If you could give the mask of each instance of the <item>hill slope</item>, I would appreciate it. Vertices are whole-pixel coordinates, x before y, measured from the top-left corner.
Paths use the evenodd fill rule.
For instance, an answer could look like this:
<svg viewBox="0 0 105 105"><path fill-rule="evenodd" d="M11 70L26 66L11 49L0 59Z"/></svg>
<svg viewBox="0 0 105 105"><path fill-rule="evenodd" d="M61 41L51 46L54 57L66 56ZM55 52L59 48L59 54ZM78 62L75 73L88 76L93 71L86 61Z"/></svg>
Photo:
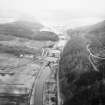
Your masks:
<svg viewBox="0 0 105 105"><path fill-rule="evenodd" d="M104 63L105 65L105 60L97 60L99 61L98 63L99 67L96 69L100 70L97 72L90 61L89 57L89 53L87 49L87 45L89 45L89 49L93 52L92 53L96 55L96 56L105 57L104 49L105 39L105 21L102 22L91 26L84 27L73 30L69 30L68 33L69 34L71 38L66 45L61 56L59 70L60 87L61 95L64 101L64 105L104 105L105 103L103 96L104 98L105 96L105 83L103 82L105 79L105 74L104 70L105 68Z"/></svg>
<svg viewBox="0 0 105 105"><path fill-rule="evenodd" d="M75 36L79 36L77 35L85 37L90 45L90 48L93 53L98 56L105 57L105 53L104 55L105 51L105 46L104 48L105 44L105 21L103 21L94 25L83 27L78 28L74 30L68 30L68 35L72 36L70 37Z"/></svg>
<svg viewBox="0 0 105 105"><path fill-rule="evenodd" d="M26 38L34 40L50 40L54 41L58 40L58 38L56 34L55 33L47 32L49 31L45 32L40 32L40 29L44 27L44 26L38 23L23 21L17 21L15 22L3 24L0 24L0 34L7 36L11 36L20 37Z"/></svg>

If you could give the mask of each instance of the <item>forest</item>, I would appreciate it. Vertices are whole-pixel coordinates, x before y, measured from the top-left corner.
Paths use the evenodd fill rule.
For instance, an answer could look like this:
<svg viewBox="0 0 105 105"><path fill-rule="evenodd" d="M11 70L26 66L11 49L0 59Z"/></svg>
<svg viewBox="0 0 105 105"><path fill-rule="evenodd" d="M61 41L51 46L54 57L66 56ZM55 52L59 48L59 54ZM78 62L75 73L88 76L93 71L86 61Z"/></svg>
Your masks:
<svg viewBox="0 0 105 105"><path fill-rule="evenodd" d="M63 105L105 105L105 99L104 101L105 93L105 87L104 76L105 78L104 69L105 68L103 65L105 64L105 60L100 58L101 59L97 59L98 62L98 68L96 65L97 65L97 63L94 63L97 60L95 59L89 59L89 53L87 49L87 44L89 44L90 43L81 36L77 34L77 35L72 36L70 40L68 42L64 48L62 55L61 53L61 58L59 64L60 64L59 69L60 88L61 98L62 98L64 103ZM94 60L94 62L93 62L96 67L97 67L98 71L95 70L90 61Z"/></svg>

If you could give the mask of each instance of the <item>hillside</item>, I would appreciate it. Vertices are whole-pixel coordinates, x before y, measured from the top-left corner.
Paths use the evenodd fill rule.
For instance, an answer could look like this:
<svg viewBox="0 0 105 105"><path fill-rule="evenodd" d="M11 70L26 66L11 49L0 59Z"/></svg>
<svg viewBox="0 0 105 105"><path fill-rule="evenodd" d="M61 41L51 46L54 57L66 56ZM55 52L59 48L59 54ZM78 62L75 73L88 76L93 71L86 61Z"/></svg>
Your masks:
<svg viewBox="0 0 105 105"><path fill-rule="evenodd" d="M67 31L69 36L78 36L78 35L82 36L87 39L88 43L90 44L90 48L93 53L94 54L101 57L105 57L105 53L104 55L105 50L104 45L105 47L105 21L103 21L94 25L83 27L82 27L72 30L71 29Z"/></svg>
<svg viewBox="0 0 105 105"><path fill-rule="evenodd" d="M22 21L17 21L15 22L3 24L0 24L0 34L3 34L1 35L12 37L10 36L21 37L33 40L42 40L46 41L44 40L48 41L46 40L57 41L58 39L58 38L56 34L52 32L47 31L45 32L40 32L40 28L41 30L44 26L39 23L32 22Z"/></svg>
<svg viewBox="0 0 105 105"><path fill-rule="evenodd" d="M104 63L105 65L105 60L100 60L101 58L97 60L99 65L97 69L100 71L96 71L90 61L89 57L89 53L87 49L87 45L89 45L89 49L93 52L92 53L96 55L96 56L105 57L104 49L105 37L105 21L102 22L91 26L84 27L73 30L69 29L68 34L71 38L70 39L64 48L62 55L61 53L61 58L59 64L60 64L59 69L60 88L61 96L64 102L64 104L62 105L104 105L105 103L103 96L104 98L105 96L105 83L103 82L105 79L105 75L104 68L105 70Z"/></svg>
<svg viewBox="0 0 105 105"><path fill-rule="evenodd" d="M31 54L35 55L39 53L40 55L41 49L41 48L46 46L53 45L50 43L53 43L58 40L58 36L54 33L49 31L40 31L44 26L37 22L23 21L16 21L14 22L2 24L0 24L0 53L6 53L11 54L16 56L20 56L22 54Z"/></svg>

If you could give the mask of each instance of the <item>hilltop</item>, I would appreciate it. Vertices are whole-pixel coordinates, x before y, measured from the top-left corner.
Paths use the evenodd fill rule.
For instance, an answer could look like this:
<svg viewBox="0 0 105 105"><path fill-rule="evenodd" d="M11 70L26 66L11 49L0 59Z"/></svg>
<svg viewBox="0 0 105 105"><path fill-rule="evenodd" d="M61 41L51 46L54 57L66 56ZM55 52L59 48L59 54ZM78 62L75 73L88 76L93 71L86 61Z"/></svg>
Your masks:
<svg viewBox="0 0 105 105"><path fill-rule="evenodd" d="M41 24L37 22L22 21L21 20L19 21L12 22L10 23L0 24L0 35L2 38L3 40L3 35L6 39L6 37L10 38L9 37L13 38L11 36L26 38L32 40L44 40L44 41L46 40L57 41L58 38L56 34L52 32L46 31L47 32L41 31L39 30L42 29L44 26Z"/></svg>

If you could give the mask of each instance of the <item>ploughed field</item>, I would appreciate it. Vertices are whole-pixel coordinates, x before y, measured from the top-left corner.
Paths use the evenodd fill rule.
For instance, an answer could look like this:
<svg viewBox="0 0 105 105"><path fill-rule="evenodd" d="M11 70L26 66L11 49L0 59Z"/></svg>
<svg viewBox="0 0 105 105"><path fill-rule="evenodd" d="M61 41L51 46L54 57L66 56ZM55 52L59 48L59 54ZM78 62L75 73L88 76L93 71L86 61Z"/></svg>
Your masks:
<svg viewBox="0 0 105 105"><path fill-rule="evenodd" d="M105 65L105 59L100 57L100 52L101 51L97 51L96 53L94 49L97 47L98 48L98 46L94 47L92 47L94 43L91 42L91 43L83 38L82 36L78 35L76 36L71 38L69 42L66 45L61 56L59 71L60 86L61 96L64 102L64 105L105 105L105 99L104 101L105 95L105 71L104 73ZM90 44L89 50L93 51L94 53L90 54L90 53L87 48L87 45ZM94 55L96 56L92 56L92 54ZM99 48L98 50L100 50ZM95 69L96 68L98 69Z"/></svg>

